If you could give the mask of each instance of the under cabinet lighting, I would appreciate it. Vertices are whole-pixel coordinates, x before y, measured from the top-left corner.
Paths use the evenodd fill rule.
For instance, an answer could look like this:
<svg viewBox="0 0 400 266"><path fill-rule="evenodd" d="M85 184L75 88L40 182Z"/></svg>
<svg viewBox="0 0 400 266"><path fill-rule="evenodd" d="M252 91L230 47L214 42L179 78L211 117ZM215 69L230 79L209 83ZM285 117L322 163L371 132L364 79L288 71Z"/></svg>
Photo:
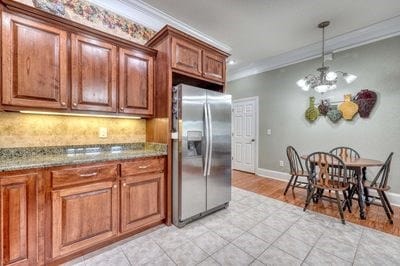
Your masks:
<svg viewBox="0 0 400 266"><path fill-rule="evenodd" d="M27 110L29 111L18 111L21 113L29 114L48 115L68 116L85 117L89 117L108 118L129 119L141 119L141 117L133 116L121 116L111 115L91 114L87 114L73 113L69 113L51 112L35 111L31 111Z"/></svg>

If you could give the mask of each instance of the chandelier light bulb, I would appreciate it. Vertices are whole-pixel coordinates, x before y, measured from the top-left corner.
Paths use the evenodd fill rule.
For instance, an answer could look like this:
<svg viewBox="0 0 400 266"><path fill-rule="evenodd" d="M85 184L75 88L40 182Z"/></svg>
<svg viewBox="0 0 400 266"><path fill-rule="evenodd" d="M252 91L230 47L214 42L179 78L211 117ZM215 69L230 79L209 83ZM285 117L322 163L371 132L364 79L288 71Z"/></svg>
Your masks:
<svg viewBox="0 0 400 266"><path fill-rule="evenodd" d="M304 88L302 87L306 86L306 82L305 79L301 79L296 82L296 83L299 87Z"/></svg>
<svg viewBox="0 0 400 266"><path fill-rule="evenodd" d="M343 77L347 83L348 84L349 84L356 80L357 78L357 76L352 74L346 73L345 74L344 72Z"/></svg>
<svg viewBox="0 0 400 266"><path fill-rule="evenodd" d="M336 72L330 71L332 72L328 72L326 75L326 80L330 81L334 81L337 77L337 76Z"/></svg>

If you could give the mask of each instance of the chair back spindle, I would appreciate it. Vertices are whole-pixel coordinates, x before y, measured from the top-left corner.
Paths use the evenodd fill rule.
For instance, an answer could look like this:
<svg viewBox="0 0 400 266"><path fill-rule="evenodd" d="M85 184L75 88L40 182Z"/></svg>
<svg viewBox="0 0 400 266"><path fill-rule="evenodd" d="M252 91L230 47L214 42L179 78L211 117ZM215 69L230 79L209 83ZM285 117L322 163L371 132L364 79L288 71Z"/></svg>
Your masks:
<svg viewBox="0 0 400 266"><path fill-rule="evenodd" d="M348 181L347 168L342 159L337 156L330 153L322 152L314 152L307 157L306 162L306 167L308 172L313 174L310 181L317 187L328 189L341 189L348 186Z"/></svg>

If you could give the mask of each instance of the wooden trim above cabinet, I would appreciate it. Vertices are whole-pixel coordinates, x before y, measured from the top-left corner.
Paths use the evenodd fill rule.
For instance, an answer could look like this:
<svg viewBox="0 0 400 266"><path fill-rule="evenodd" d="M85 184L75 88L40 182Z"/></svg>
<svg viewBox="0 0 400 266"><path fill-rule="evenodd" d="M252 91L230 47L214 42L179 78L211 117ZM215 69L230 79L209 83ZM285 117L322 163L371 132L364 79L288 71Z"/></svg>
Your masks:
<svg viewBox="0 0 400 266"><path fill-rule="evenodd" d="M179 38L184 40L193 42L202 47L203 48L208 48L208 49L216 52L226 57L230 56L230 54L209 44L194 37L169 25L166 25L153 36L146 44L146 46L150 47L154 47L158 42L162 41L165 36L169 35L178 37Z"/></svg>

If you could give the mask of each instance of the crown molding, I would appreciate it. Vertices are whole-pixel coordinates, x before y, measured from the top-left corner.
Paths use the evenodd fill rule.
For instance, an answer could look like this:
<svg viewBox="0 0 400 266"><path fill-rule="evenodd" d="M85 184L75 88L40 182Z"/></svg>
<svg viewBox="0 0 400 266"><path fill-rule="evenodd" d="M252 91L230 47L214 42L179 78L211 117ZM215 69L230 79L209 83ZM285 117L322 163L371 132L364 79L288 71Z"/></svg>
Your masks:
<svg viewBox="0 0 400 266"><path fill-rule="evenodd" d="M150 5L140 0L120 0L114 1L92 0L87 0L90 2L115 13L123 16L152 29L157 31L168 24L209 44L223 51L228 53L232 51L231 47L203 33L183 22L178 20L162 11L153 7Z"/></svg>
<svg viewBox="0 0 400 266"><path fill-rule="evenodd" d="M400 16L394 17L363 28L340 35L327 40L325 45L326 53L334 53L374 42L380 40L400 35ZM228 73L228 81L231 81L268 71L316 58L321 57L321 42L313 44L278 55L257 61L248 66L233 70Z"/></svg>

